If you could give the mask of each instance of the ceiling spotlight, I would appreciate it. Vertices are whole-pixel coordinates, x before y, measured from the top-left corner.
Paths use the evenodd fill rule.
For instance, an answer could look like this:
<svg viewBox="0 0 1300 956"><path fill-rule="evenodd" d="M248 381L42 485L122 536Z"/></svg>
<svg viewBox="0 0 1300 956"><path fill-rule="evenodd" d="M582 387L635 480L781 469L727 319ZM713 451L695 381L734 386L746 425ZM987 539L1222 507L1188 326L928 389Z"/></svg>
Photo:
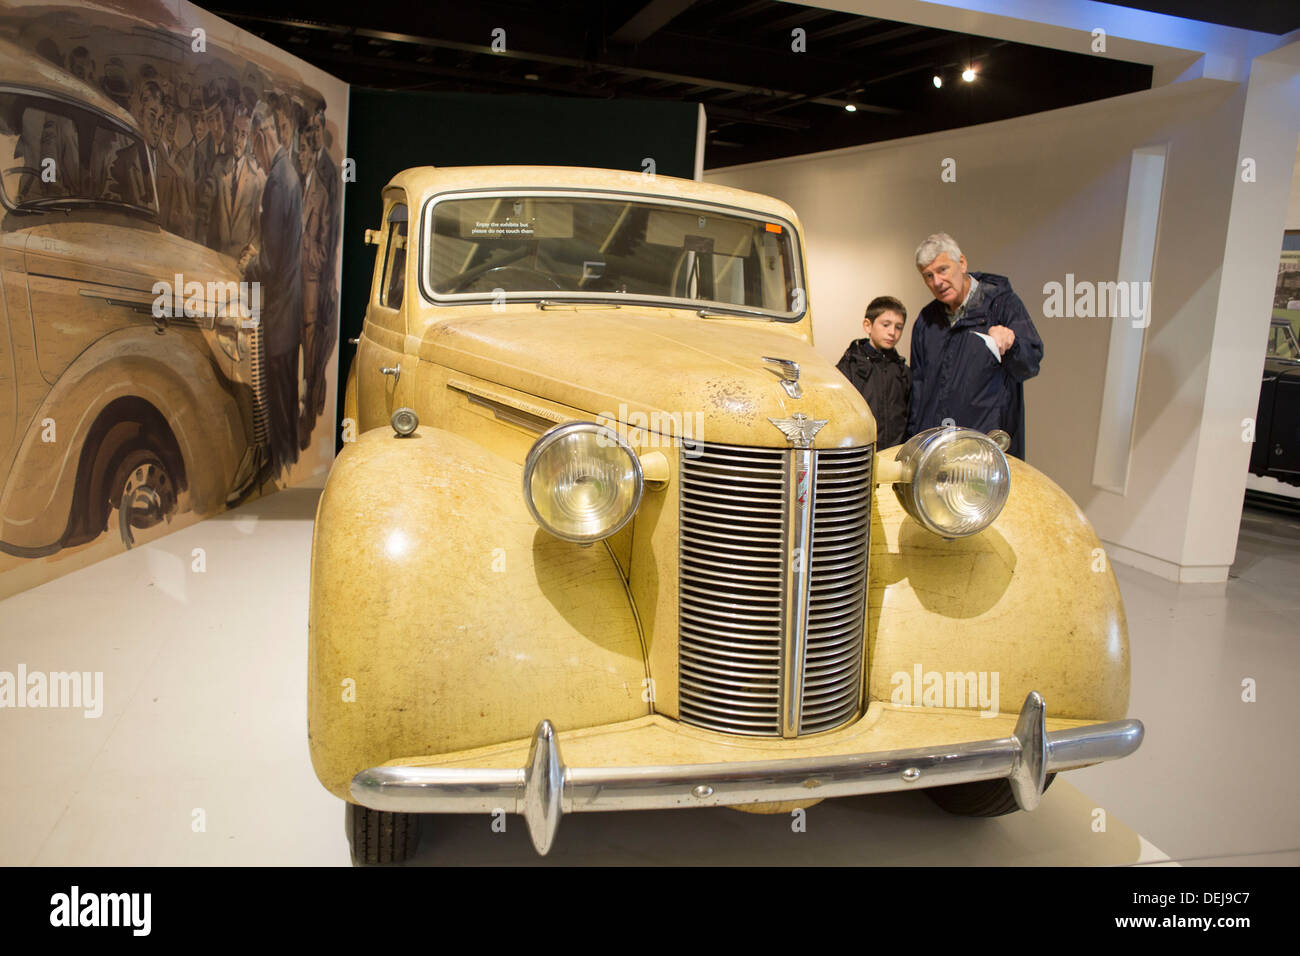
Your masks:
<svg viewBox="0 0 1300 956"><path fill-rule="evenodd" d="M932 82L935 88L941 88L943 83L942 77L938 74L935 74L932 78Z"/></svg>
<svg viewBox="0 0 1300 956"><path fill-rule="evenodd" d="M524 75L524 78L529 81L535 81L539 80L539 75L535 73L529 73Z"/></svg>
<svg viewBox="0 0 1300 956"><path fill-rule="evenodd" d="M856 112L857 108L854 104L850 103L845 105L845 110L849 112Z"/></svg>
<svg viewBox="0 0 1300 956"><path fill-rule="evenodd" d="M967 67L962 74L962 79L967 82L973 82L976 77L976 74L973 68Z"/></svg>

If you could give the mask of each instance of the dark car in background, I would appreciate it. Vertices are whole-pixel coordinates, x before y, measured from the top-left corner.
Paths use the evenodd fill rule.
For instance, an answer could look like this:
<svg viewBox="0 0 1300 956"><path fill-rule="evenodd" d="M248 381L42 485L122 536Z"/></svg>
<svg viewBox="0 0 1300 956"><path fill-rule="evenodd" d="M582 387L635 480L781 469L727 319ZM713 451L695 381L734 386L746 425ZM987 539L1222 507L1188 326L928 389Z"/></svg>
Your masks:
<svg viewBox="0 0 1300 956"><path fill-rule="evenodd" d="M1300 487L1300 342L1287 318L1274 316L1271 323L1256 422L1255 441L1252 450L1249 470L1253 474Z"/></svg>

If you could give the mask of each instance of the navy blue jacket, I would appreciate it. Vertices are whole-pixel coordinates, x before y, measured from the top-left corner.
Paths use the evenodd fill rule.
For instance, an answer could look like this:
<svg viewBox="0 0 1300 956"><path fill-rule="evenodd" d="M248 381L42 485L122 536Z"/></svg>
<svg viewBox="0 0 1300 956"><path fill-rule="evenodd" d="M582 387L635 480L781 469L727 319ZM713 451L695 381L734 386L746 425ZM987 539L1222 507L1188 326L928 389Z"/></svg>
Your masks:
<svg viewBox="0 0 1300 956"><path fill-rule="evenodd" d="M933 299L916 318L911 339L912 392L907 436L941 424L947 418L985 433L999 427L1011 436L1009 454L1025 459L1023 382L1038 374L1044 346L1021 299L1013 292L1007 277L972 271L979 283L978 299L958 321L951 324L943 303ZM976 332L987 334L989 326L1004 325L1015 333L1015 342L999 361Z"/></svg>

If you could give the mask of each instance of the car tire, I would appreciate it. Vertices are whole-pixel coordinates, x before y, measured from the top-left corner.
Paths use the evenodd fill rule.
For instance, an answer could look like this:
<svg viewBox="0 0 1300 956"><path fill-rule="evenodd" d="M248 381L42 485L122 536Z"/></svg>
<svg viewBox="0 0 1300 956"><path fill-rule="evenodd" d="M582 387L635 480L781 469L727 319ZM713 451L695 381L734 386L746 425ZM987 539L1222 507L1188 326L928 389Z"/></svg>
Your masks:
<svg viewBox="0 0 1300 956"><path fill-rule="evenodd" d="M92 541L107 530L120 535L126 548L138 544L135 531L142 531L146 540L161 534L165 529L151 530L175 517L182 509L181 495L187 488L186 467L173 434L160 412L139 398L127 397L115 400L100 412L82 446L68 523L62 539L63 548ZM120 506L123 493L143 488L144 493L137 501L132 493L124 528ZM130 476L142 465L147 471L133 482Z"/></svg>
<svg viewBox="0 0 1300 956"><path fill-rule="evenodd" d="M414 856L419 843L422 817L418 814L379 811L349 803L345 809L353 862L358 865L367 865L405 862Z"/></svg>
<svg viewBox="0 0 1300 956"><path fill-rule="evenodd" d="M975 817L993 817L1005 815L1020 810L1008 781L1004 779L999 779L925 789L926 795L945 811L955 815ZM1049 788L1056 774L1052 773L1046 776L1044 792Z"/></svg>

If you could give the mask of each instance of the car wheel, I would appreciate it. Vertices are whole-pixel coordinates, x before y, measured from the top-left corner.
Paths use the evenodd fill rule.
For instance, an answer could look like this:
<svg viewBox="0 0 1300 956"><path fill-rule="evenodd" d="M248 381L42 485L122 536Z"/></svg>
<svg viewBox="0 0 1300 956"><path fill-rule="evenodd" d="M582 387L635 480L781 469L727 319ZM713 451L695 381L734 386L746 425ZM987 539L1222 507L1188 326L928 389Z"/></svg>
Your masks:
<svg viewBox="0 0 1300 956"><path fill-rule="evenodd" d="M421 818L418 814L379 811L349 803L345 807L353 862L358 865L405 862L414 855L419 843Z"/></svg>
<svg viewBox="0 0 1300 956"><path fill-rule="evenodd" d="M186 466L168 422L152 405L136 397L123 397L112 402L101 411L87 435L81 448L72 504L62 544L65 548L90 542L106 531L119 533L127 548L140 544L140 532L157 527L185 508L187 484ZM128 504L124 520L121 506L124 495ZM159 529L153 536L161 535L165 529Z"/></svg>
<svg viewBox="0 0 1300 956"><path fill-rule="evenodd" d="M956 815L978 817L994 817L1009 814L1019 809L1008 780L999 779L925 789L926 795L945 811ZM1055 776L1054 772L1045 777L1044 793L1049 788Z"/></svg>
<svg viewBox="0 0 1300 956"><path fill-rule="evenodd" d="M161 455L147 447L137 447L126 452L115 469L110 484L110 505L115 514L110 516L110 528L115 524L125 547L130 548L136 544L136 532L155 528L176 513L177 499L176 485Z"/></svg>

